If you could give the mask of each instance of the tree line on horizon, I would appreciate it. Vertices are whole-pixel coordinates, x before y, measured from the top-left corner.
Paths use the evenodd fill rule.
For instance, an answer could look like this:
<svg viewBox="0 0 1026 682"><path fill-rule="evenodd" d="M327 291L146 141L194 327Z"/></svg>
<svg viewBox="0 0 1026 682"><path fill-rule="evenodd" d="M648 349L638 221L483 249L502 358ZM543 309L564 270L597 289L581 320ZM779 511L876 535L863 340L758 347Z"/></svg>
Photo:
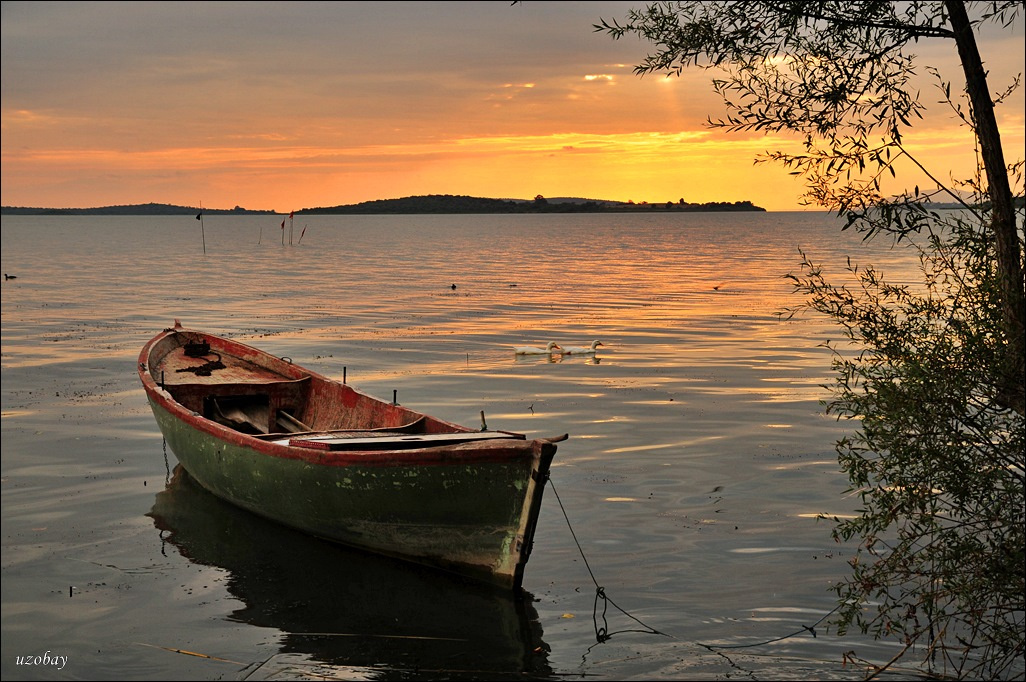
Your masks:
<svg viewBox="0 0 1026 682"><path fill-rule="evenodd" d="M658 203L559 198L551 200L539 195L532 200L496 199L456 195L422 195L401 198L368 201L355 204L299 209L296 214L454 214L467 213L572 213L666 211L684 212L719 211L766 211L749 201L692 203L682 200ZM193 215L199 212L206 214L281 214L273 210L252 210L237 206L232 209L214 209L150 203L145 204L88 208L62 208L2 207L3 215Z"/></svg>

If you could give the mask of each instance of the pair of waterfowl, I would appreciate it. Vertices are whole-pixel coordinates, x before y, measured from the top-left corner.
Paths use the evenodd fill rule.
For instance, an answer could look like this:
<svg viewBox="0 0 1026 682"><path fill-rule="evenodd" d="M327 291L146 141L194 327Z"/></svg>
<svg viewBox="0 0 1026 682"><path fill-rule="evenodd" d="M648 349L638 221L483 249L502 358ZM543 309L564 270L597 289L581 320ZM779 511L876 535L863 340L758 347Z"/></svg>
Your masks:
<svg viewBox="0 0 1026 682"><path fill-rule="evenodd" d="M578 354L593 354L597 352L597 347L604 345L600 341L596 340L587 347L566 346L566 347L561 346L555 342L549 342L545 348L538 347L524 346L514 347L515 354L520 355L549 355L558 353L563 355Z"/></svg>

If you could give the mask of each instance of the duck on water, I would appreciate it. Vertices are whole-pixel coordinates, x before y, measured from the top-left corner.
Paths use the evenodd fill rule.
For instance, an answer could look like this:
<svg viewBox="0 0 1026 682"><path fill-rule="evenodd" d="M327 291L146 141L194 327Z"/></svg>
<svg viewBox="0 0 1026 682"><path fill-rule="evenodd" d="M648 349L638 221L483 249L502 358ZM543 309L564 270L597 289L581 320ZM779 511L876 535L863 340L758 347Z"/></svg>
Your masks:
<svg viewBox="0 0 1026 682"><path fill-rule="evenodd" d="M555 352L561 352L562 348L555 342L549 342L545 348L526 346L519 346L514 348L515 354L520 355L542 355L551 354Z"/></svg>
<svg viewBox="0 0 1026 682"><path fill-rule="evenodd" d="M605 345L596 339L589 347L582 347L568 346L563 348L562 353L565 354L593 354L597 352L597 347Z"/></svg>

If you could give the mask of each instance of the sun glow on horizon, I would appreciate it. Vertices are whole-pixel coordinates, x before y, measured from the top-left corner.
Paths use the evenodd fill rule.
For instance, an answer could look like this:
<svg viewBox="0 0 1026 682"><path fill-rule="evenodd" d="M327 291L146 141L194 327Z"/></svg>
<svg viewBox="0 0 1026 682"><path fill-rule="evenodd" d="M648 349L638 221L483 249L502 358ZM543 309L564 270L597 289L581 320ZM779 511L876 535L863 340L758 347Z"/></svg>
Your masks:
<svg viewBox="0 0 1026 682"><path fill-rule="evenodd" d="M635 72L650 46L593 35L594 9L575 3L545 3L545 20L487 3L470 6L439 3L424 13L387 12L374 3L316 3L294 12L269 5L248 16L230 16L217 4L198 4L187 17L172 3L120 4L115 16L94 16L86 4L56 15L42 3L4 3L4 91L0 156L4 205L63 208L150 203L195 204L200 196L209 207L288 210L427 194L454 194L490 197L568 196L653 203L750 201L769 210L802 210L803 181L778 164L755 161L773 150L801 153L801 139L756 131L730 134L707 124L726 115L723 101L710 84L717 70L688 69L676 76ZM922 100L930 106L930 119L905 132L904 146L937 177L970 177L975 170L974 143L946 108L935 104L925 77ZM1022 69L1021 33L986 46L995 91ZM997 111L1009 165L1021 158L1024 141L1021 91ZM905 158L897 181L911 187L924 184L922 171ZM957 53L935 51L927 63L945 63L957 77ZM114 43L96 38L104 30L123 36ZM787 70L787 56L766 65Z"/></svg>
<svg viewBox="0 0 1026 682"><path fill-rule="evenodd" d="M279 145L189 147L140 150L91 148L85 149L3 150L3 166L20 168L20 181L52 182L66 172L69 178L85 170L114 182L105 193L90 185L81 199L69 198L58 208L171 201L151 196L155 185L145 185L127 200L116 179L152 173L168 177L160 196L191 197L197 193L184 187L204 186L202 193L208 206L272 209L339 205L385 198L436 193L502 197L571 196L627 201L672 202L685 195L691 202L752 200L766 202L756 191L740 189L730 179L736 171L729 160L742 157L745 166L772 141L763 137L748 139L718 136L710 130L595 134L565 133L538 135L465 137L412 144L373 144L336 148ZM85 196L99 196L98 201L88 202Z"/></svg>

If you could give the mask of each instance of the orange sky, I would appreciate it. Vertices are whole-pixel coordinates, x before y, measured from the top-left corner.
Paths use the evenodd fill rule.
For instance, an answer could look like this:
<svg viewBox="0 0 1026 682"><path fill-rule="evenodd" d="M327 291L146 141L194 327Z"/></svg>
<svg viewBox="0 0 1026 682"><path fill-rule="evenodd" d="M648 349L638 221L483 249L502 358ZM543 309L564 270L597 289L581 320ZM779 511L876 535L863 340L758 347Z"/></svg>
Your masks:
<svg viewBox="0 0 1026 682"><path fill-rule="evenodd" d="M712 131L703 123L724 113L705 72L693 71L682 78L638 77L631 72L649 46L631 38L616 42L590 28L601 18L623 18L632 2L529 2L516 6L499 2L417 3L90 3L4 2L2 6L2 203L6 206L84 207L153 202L208 207L289 210L423 194L457 194L501 198L560 196L658 202L751 201L770 210L796 210L803 187L778 166L752 163L757 154L787 146L787 140ZM917 155L942 179L972 168L972 145L944 109L936 106L907 139ZM1013 31L980 39L993 90L1003 89L1025 67L1022 20ZM1021 91L998 113L1009 161L1021 158L1024 145L1024 100ZM952 78L959 76L951 44L922 45L923 63L945 67ZM938 100L925 80L923 102Z"/></svg>

